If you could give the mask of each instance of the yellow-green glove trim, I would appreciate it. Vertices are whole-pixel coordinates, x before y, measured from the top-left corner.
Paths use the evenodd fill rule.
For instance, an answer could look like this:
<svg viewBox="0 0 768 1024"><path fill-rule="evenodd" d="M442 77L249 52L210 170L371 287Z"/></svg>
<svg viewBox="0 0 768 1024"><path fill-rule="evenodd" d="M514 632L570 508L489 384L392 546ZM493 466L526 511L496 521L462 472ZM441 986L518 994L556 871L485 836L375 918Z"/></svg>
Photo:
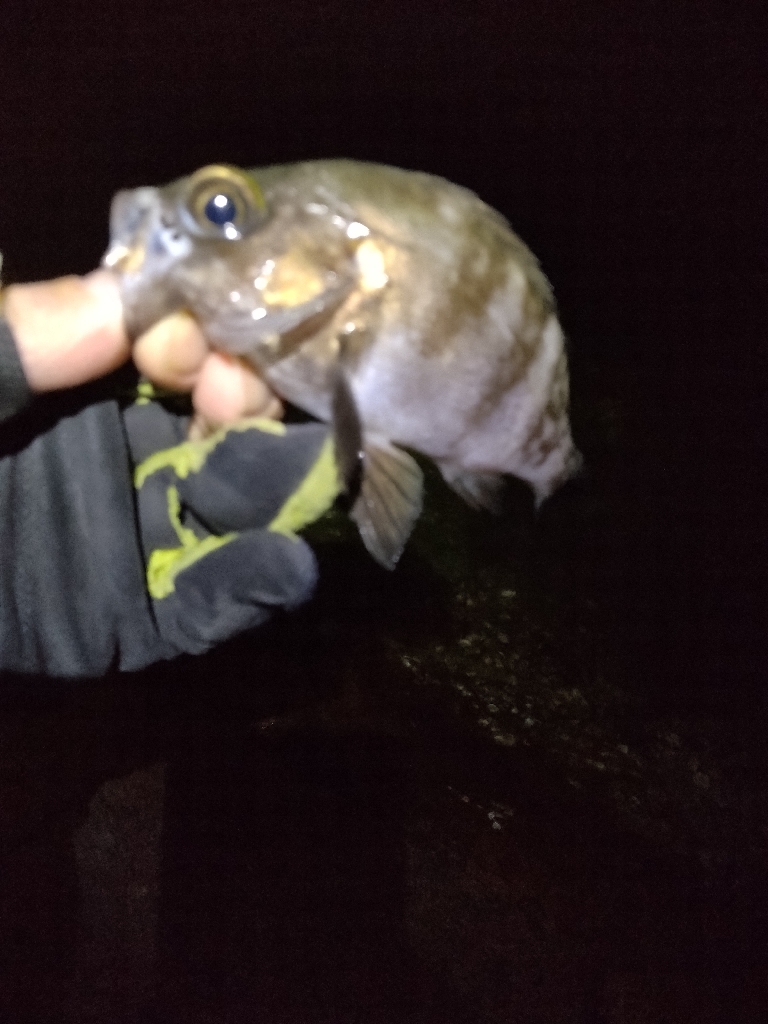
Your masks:
<svg viewBox="0 0 768 1024"><path fill-rule="evenodd" d="M313 522L329 509L341 489L332 438L328 437L323 444L315 462L297 489L288 498L268 527L269 530L293 538L298 530Z"/></svg>
<svg viewBox="0 0 768 1024"><path fill-rule="evenodd" d="M161 387L146 379L142 379L134 386L134 391L135 397L134 401L136 405L146 405L155 400L170 399L178 400L183 397L176 391Z"/></svg>
<svg viewBox="0 0 768 1024"><path fill-rule="evenodd" d="M171 468L179 478L184 479L191 473L199 472L210 454L225 438L229 431L243 431L254 429L280 436L284 435L286 431L285 425L279 421L258 417L251 417L221 428L206 438L196 441L187 441L174 447L155 452L136 467L134 474L134 485L138 490L150 475L166 468Z"/></svg>
<svg viewBox="0 0 768 1024"><path fill-rule="evenodd" d="M183 526L180 519L181 505L177 487L170 486L167 493L169 519L181 543L180 547L153 550L148 558L146 576L149 593L155 600L163 598L174 592L176 576L201 558L234 539L238 534L233 532L222 536L211 535L202 539L198 538L192 530Z"/></svg>

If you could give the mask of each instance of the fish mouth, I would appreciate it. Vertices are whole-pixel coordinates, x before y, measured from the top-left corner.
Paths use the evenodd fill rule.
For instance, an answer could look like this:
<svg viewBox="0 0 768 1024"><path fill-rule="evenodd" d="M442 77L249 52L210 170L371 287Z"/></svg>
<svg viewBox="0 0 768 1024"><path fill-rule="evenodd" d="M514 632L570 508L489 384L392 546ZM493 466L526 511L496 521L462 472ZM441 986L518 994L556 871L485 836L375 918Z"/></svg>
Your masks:
<svg viewBox="0 0 768 1024"><path fill-rule="evenodd" d="M143 266L146 256L146 235L157 206L158 190L152 186L129 190L118 191L113 198L110 211L110 243L101 261L101 266L119 273L135 273Z"/></svg>
<svg viewBox="0 0 768 1024"><path fill-rule="evenodd" d="M120 274L129 274L138 272L144 264L145 258L145 249L144 245L130 246L118 242L110 245L101 260L101 266Z"/></svg>

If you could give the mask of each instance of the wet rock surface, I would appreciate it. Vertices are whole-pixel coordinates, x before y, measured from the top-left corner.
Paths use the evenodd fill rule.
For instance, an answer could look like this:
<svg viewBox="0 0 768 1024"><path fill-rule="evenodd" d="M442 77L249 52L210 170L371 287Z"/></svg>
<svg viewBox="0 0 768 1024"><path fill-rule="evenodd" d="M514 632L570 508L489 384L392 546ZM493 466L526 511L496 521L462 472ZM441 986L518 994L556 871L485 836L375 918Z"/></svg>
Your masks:
<svg viewBox="0 0 768 1024"><path fill-rule="evenodd" d="M536 518L527 492L511 486L504 515L496 519L468 511L427 467L429 503L412 544L393 575L372 564L342 514L332 514L311 531L322 565L322 586L313 604L204 658L184 660L135 676L78 686L20 681L6 689L2 722L2 892L6 1019L74 1021L434 1021L628 1024L762 1020L765 1003L765 785L764 706L747 684L722 691L705 674L675 687L679 665L636 607L644 600L663 612L664 603L631 574L639 559L654 560L612 455L605 417L582 424L582 444L593 456L591 478L569 486ZM615 419L632 414L617 401Z"/></svg>

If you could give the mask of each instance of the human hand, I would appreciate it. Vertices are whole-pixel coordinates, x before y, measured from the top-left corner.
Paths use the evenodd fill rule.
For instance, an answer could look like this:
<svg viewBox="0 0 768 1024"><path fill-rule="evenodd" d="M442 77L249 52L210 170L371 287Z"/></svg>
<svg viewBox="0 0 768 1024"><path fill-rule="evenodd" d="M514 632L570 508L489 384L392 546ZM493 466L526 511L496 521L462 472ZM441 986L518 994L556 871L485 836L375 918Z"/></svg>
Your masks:
<svg viewBox="0 0 768 1024"><path fill-rule="evenodd" d="M326 424L317 423L287 425L249 417L216 431L204 440L181 440L181 418L166 409L160 401L132 404L121 413L133 464L137 519L146 566L146 587L152 603L152 621L171 653L197 653L267 620L278 609L293 609L309 598L317 580L317 564L309 546L295 534L327 511L341 488L333 442Z"/></svg>
<svg viewBox="0 0 768 1024"><path fill-rule="evenodd" d="M13 334L30 390L41 393L73 386L109 373L133 356L138 369L157 385L191 394L196 415L193 431L199 434L246 416L281 417L282 404L263 379L240 358L212 351L196 323L187 313L176 313L159 322L137 340L132 350L124 325L117 279L108 270L99 270L82 277L71 276L30 284L11 285L4 292L3 312Z"/></svg>
<svg viewBox="0 0 768 1024"><path fill-rule="evenodd" d="M261 417L241 419L198 441L185 438L188 416L172 411L173 404L141 397L128 405L109 398L75 407L0 460L0 671L96 678L115 666L130 672L182 653L195 654L310 599L319 572L310 546L295 534L324 513L340 490L333 443L328 428L319 422L287 426Z"/></svg>

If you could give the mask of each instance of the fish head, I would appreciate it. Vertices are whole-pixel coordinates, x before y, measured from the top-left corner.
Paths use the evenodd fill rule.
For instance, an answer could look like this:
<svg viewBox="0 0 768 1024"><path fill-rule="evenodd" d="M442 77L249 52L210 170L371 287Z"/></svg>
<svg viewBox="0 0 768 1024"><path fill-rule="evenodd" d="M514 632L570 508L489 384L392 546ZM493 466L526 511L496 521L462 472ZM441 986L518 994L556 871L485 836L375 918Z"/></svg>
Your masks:
<svg viewBox="0 0 768 1024"><path fill-rule="evenodd" d="M110 246L101 263L119 274L126 322L132 334L140 333L165 314L189 302L188 287L184 287L189 266L211 258L229 262L238 255L235 248L226 253L226 243L236 243L250 236L266 220L266 205L255 182L246 175L223 165L215 165L161 188L145 187L118 192L113 199L110 218Z"/></svg>
<svg viewBox="0 0 768 1024"><path fill-rule="evenodd" d="M252 356L257 364L265 367L286 354L280 346L285 335L295 336L301 325L334 311L356 285L355 247L340 217L318 216L316 211L284 198L270 203L252 174L226 165L211 165L161 188L145 187L117 193L113 200L110 221L110 245L101 263L119 275L126 327L134 338L169 313L184 308L197 318L211 343L224 350Z"/></svg>

